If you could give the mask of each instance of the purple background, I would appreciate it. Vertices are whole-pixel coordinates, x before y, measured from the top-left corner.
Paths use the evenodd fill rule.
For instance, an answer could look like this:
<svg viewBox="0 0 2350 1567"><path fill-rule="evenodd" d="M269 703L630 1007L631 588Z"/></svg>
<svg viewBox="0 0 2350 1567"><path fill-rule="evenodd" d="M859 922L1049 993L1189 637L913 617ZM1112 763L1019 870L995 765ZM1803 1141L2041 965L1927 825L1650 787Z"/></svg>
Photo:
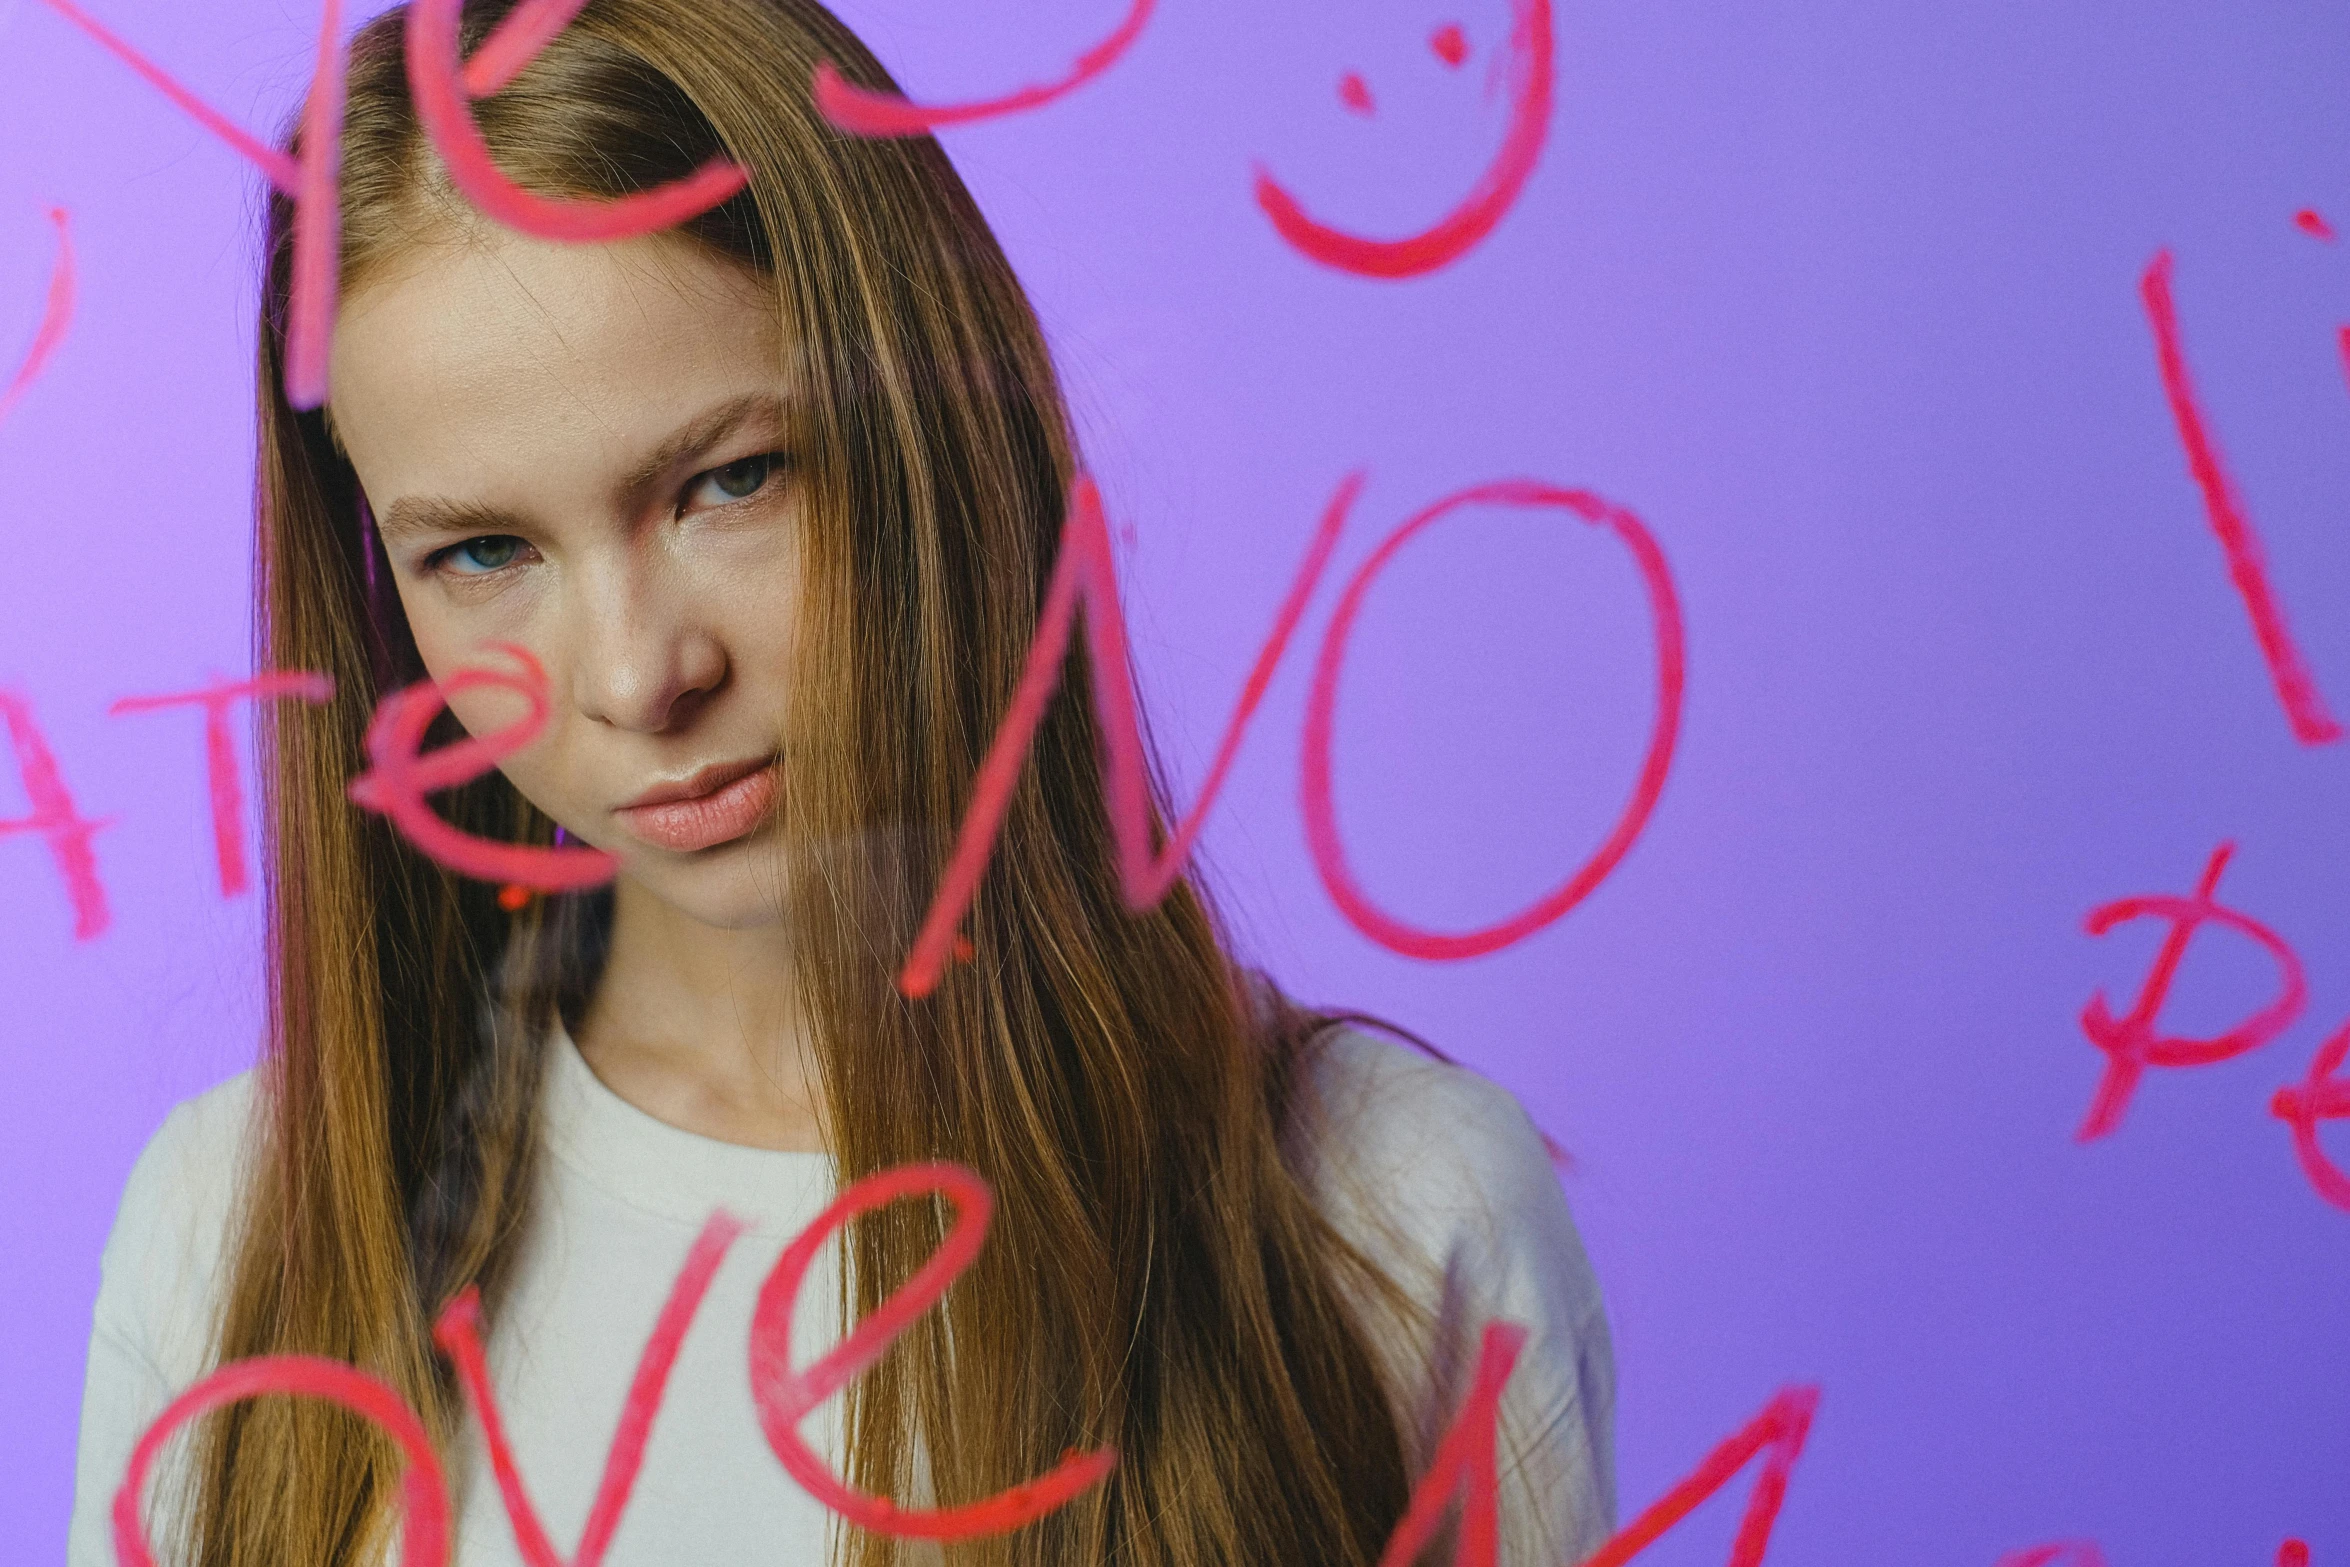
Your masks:
<svg viewBox="0 0 2350 1567"><path fill-rule="evenodd" d="M2320 0L1562 3L1552 143L1522 202L1484 246L1434 278L1379 284L1324 271L1284 247L1249 201L1251 160L1264 157L1322 215L1395 234L1450 206L1498 141L1502 108L1480 90L1508 22L1503 0L1171 1L1113 76L1042 113L948 138L1033 292L1067 370L1116 521L1135 527L1126 580L1140 661L1176 764L1196 779L1329 489L1372 465L1337 570L1439 495L1508 474L1592 487L1644 516L1672 559L1691 629L1684 745L1659 812L1618 873L1570 917L1496 957L1445 966L1394 957L1346 926L1311 868L1295 797L1309 639L1292 650L1207 835L1253 950L1305 995L1385 1010L1507 1083L1576 1154L1568 1189L1610 1298L1620 1360L1622 1495L1627 1519L1789 1380L1826 1387L1771 1559L1979 1564L2036 1541L2094 1535L2117 1564L2265 1565L2289 1532L2350 1563L2350 1217L2319 1202L2265 1104L2350 1012L2350 747L2293 743L2184 466L2134 285L2157 246L2173 245L2188 350L2303 646L2337 713L2350 716L2350 408L2332 333L2350 314L2350 254L2290 226L2303 205L2350 221L2350 10ZM1 1354L0 1515L29 1562L62 1538L94 1265L129 1162L170 1104L250 1062L256 1031L256 902L217 895L194 712L108 720L108 701L246 669L255 173L34 0L0 1L0 367L29 336L51 260L50 205L72 208L84 288L75 334L0 435L0 682L30 694L99 838L115 929L79 944L40 842L0 837L0 998L10 1090L0 1108L0 1243L14 1288ZM1393 910L1450 929L1499 917L1550 885L1598 839L1627 790L1654 696L1645 615L1628 560L1592 530L1493 510L1459 514L1411 545L1367 605L1340 706L1340 808L1360 877ZM2095 988L2131 1000L2160 928L2085 937L2085 911L2123 895L2186 892L2217 841L2240 841L2222 896L2292 940L2309 965L2311 1010L2279 1043L2218 1068L2151 1074L2114 1138L2071 1142L2101 1064L2074 1021ZM870 0L847 11L918 94L970 96L1045 76L1111 25L1111 0ZM302 91L316 13L283 0L90 1L226 112L267 129ZM2206 933L2189 957L2170 1022L2217 1030L2269 993L2269 966L2239 940ZM1647 1559L1719 1562L1744 1480ZM1448 19L1471 38L1469 68L1446 72L1425 42ZM1376 118L1345 113L1335 83L1352 68L1379 97ZM24 803L0 767L0 817Z"/></svg>

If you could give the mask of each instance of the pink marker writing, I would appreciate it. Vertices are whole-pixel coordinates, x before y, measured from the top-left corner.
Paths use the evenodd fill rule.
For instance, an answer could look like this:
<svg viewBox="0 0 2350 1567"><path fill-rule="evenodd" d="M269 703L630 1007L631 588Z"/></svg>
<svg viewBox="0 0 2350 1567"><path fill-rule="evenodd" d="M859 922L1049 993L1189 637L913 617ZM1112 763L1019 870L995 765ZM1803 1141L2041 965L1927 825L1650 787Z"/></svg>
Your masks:
<svg viewBox="0 0 2350 1567"><path fill-rule="evenodd" d="M1012 703L981 763L954 849L898 980L902 993L922 997L934 987L952 949L957 925L975 896L1036 728L1056 687L1081 600L1102 740L1106 799L1126 907L1137 912L1157 904L1177 877L1329 557L1362 480L1358 474L1343 481L1325 513L1259 656L1193 808L1153 859L1148 818L1148 783L1133 695L1113 556L1097 490L1089 476L1076 479L1045 604Z"/></svg>
<svg viewBox="0 0 2350 1567"><path fill-rule="evenodd" d="M0 720L7 728L19 779L30 808L27 817L0 820L0 837L22 833L38 834L46 840L55 869L65 886L74 912L74 936L81 940L94 939L108 928L111 916L103 886L99 880L91 839L106 823L81 817L27 697L0 689Z"/></svg>
<svg viewBox="0 0 2350 1567"><path fill-rule="evenodd" d="M522 666L519 674L469 666L443 682L423 681L390 694L380 704L365 741L372 766L349 784L350 799L389 818L421 852L446 867L476 879L549 891L572 891L611 880L617 867L612 857L594 849L548 849L489 841L460 831L433 813L423 796L476 778L535 738L550 716L548 684L542 664L526 650L514 644L491 644ZM530 705L525 718L488 736L465 739L424 756L418 753L427 730L451 696L478 687L494 687L520 694Z"/></svg>
<svg viewBox="0 0 2350 1567"><path fill-rule="evenodd" d="M1464 490L1434 503L1389 534L1349 581L1320 649L1305 722L1300 792L1308 842L1323 884L1350 922L1376 943L1407 956L1445 962L1490 953L1519 941L1561 917L1598 886L1626 854L1654 810L1672 763L1682 710L1685 664L1683 621L1669 569L1655 538L1633 513L1584 491L1561 489L1530 480L1505 480ZM1631 553L1647 589L1657 647L1657 710L1645 757L1630 798L1602 845L1557 888L1517 914L1482 929L1456 934L1429 931L1398 920L1374 904L1351 872L1336 820L1332 758L1338 685L1349 637L1370 586L1410 538L1458 508L1476 504L1555 508L1610 533Z"/></svg>
<svg viewBox="0 0 2350 1567"><path fill-rule="evenodd" d="M2202 493L2209 521L2223 548L2231 577L2253 623L2255 637L2295 737L2305 745L2318 745L2340 740L2345 732L2329 711L2289 627L2269 576L2260 539L2227 471L2189 377L2171 286L2172 257L2165 249L2157 254L2141 279L2141 296L2155 336L2160 372L2194 480Z"/></svg>
<svg viewBox="0 0 2350 1567"><path fill-rule="evenodd" d="M265 671L244 682L219 679L190 692L124 697L109 706L111 717L193 705L203 709L207 780L220 885L223 896L236 897L248 890L240 772L228 721L229 709L239 701L291 697L322 705L332 700L334 686L330 676L306 671Z"/></svg>
<svg viewBox="0 0 2350 1567"><path fill-rule="evenodd" d="M724 1257L743 1226L723 1211L710 1219L690 1250L639 1360L576 1554L566 1563L554 1548L524 1486L502 1420L480 1338L479 1290L470 1286L443 1312L435 1331L436 1341L452 1360L484 1432L503 1501L522 1554L529 1567L598 1567L624 1512L679 1348Z"/></svg>
<svg viewBox="0 0 2350 1567"><path fill-rule="evenodd" d="M2103 936L2118 925L2145 918L2167 919L2172 925L2129 1013L2114 1017L2101 990L2094 994L2081 1015L2081 1026L2093 1044L2107 1056L2107 1066L2076 1139L2085 1143L2115 1131L2147 1066L2188 1067L2216 1063L2260 1047L2281 1034L2301 1012L2306 1000L2304 973L2298 956L2276 933L2246 915L2215 903L2216 888L2235 846L2225 842L2214 851L2192 898L2150 896L2121 899L2093 910L2084 923L2089 935ZM2258 943L2278 965L2281 982L2277 998L2233 1028L2208 1040L2167 1037L2157 1034L2159 1015L2194 930L2207 922L2235 930Z"/></svg>
<svg viewBox="0 0 2350 1567"><path fill-rule="evenodd" d="M782 1465L803 1488L825 1505L862 1528L896 1537L953 1540L1003 1533L1055 1511L1104 1479L1117 1463L1114 1448L1071 1454L1046 1474L986 1499L938 1509L908 1509L844 1485L798 1431L801 1420L873 1363L977 1258L992 1214L993 1194L979 1175L957 1164L933 1163L893 1167L857 1181L788 1245L760 1290L750 1331L750 1383L761 1427ZM955 1219L939 1249L894 1293L806 1369L792 1366L792 1325L805 1276L826 1238L853 1218L904 1198L944 1194L954 1206Z"/></svg>
<svg viewBox="0 0 2350 1567"><path fill-rule="evenodd" d="M341 0L324 0L315 66L302 121L299 158L290 158L238 127L70 0L42 0L261 170L279 191L296 202L294 274L288 327L286 396L296 408L314 408L324 402L338 267L340 228L338 184L341 118L345 96L345 54L341 38Z"/></svg>
<svg viewBox="0 0 2350 1567"><path fill-rule="evenodd" d="M1513 103L1502 146L1469 193L1448 215L1420 233L1397 239L1373 239L1330 226L1310 216L1296 198L1260 164L1255 173L1255 200L1284 240L1315 262L1364 276L1396 280L1425 274L1454 262L1488 236L1520 196L1545 147L1552 112L1555 69L1551 0L1513 0L1514 18L1506 62ZM1438 34L1433 47L1451 64L1453 47L1464 47L1455 30Z"/></svg>
<svg viewBox="0 0 2350 1567"><path fill-rule="evenodd" d="M25 356L4 387L0 387L0 421L5 421L45 368L70 330L76 291L76 273L68 212L58 207L49 213L58 231L57 252L47 290L44 309Z"/></svg>
<svg viewBox="0 0 2350 1567"><path fill-rule="evenodd" d="M2318 1141L2317 1124L2321 1120L2350 1118L2350 1081L2338 1076L2350 1049L2350 1023L2320 1045L2304 1082L2279 1089L2271 1100L2271 1112L2290 1127L2298 1161L2314 1189L2325 1201L2350 1212L2350 1176L2328 1158Z"/></svg>
<svg viewBox="0 0 2350 1567"><path fill-rule="evenodd" d="M1462 1523L1453 1559L1455 1567L1495 1567L1498 1544L1498 1474L1496 1452L1500 1394L1529 1335L1522 1324L1504 1321L1488 1323L1482 1330L1477 1370L1459 1413L1438 1444L1429 1467L1414 1486L1406 1508L1380 1558L1378 1567L1411 1567L1438 1528L1454 1495L1462 1496Z"/></svg>
<svg viewBox="0 0 2350 1567"><path fill-rule="evenodd" d="M1752 1421L1709 1453L1692 1472L1584 1562L1581 1567L1623 1567L1723 1487L1747 1463L1760 1454L1764 1460L1730 1551L1729 1567L1760 1567L1794 1467L1805 1445L1821 1394L1815 1385L1784 1388Z"/></svg>
<svg viewBox="0 0 2350 1567"><path fill-rule="evenodd" d="M2006 1553L1999 1558L1993 1567L2107 1567L2106 1558L2097 1542L2085 1539L2055 1542Z"/></svg>
<svg viewBox="0 0 2350 1567"><path fill-rule="evenodd" d="M112 1522L118 1567L156 1567L140 1511L146 1477L168 1438L183 1424L223 1406L269 1394L319 1398L335 1403L373 1422L404 1451L407 1461L401 1484L404 1518L401 1567L444 1567L448 1553L450 1510L443 1474L424 1424L395 1388L354 1367L318 1357L286 1354L231 1362L202 1379L167 1406L135 1445L113 1505Z"/></svg>
<svg viewBox="0 0 2350 1567"><path fill-rule="evenodd" d="M986 100L947 105L918 105L895 93L870 91L848 83L829 59L818 64L812 77L813 99L819 111L833 126L851 134L872 138L913 136L938 128L996 118L1032 109L1064 96L1106 71L1130 49L1149 21L1157 0L1134 0L1126 18L1112 34L1080 56L1070 71L1059 79Z"/></svg>

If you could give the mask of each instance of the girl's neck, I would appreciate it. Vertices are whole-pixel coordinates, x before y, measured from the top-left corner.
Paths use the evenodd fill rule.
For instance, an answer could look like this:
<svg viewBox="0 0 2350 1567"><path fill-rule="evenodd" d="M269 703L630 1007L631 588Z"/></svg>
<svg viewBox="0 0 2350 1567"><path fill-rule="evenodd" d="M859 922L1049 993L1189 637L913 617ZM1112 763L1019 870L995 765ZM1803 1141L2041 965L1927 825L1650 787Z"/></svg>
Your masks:
<svg viewBox="0 0 2350 1567"><path fill-rule="evenodd" d="M723 931L693 920L623 879L616 886L610 943L602 974L575 1040L589 1067L621 1098L663 1122L719 1141L785 1151L824 1151L821 1086L804 1011L792 979L788 937L782 925Z"/></svg>

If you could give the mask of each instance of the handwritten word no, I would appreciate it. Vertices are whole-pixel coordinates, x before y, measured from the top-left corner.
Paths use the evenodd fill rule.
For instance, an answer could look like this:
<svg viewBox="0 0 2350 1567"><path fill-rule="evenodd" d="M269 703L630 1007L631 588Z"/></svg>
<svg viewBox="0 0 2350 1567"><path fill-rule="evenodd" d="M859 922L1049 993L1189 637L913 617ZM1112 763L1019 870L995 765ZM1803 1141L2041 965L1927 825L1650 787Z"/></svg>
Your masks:
<svg viewBox="0 0 2350 1567"><path fill-rule="evenodd" d="M1369 938L1403 955L1442 961L1486 954L1527 938L1574 907L1615 868L1645 825L1669 771L1681 709L1685 659L1682 621L1668 566L1653 536L1629 511L1591 495L1522 479L1465 489L1434 504L1393 531L1354 576L1324 636L1306 722L1300 797L1308 834L1325 886L1348 919ZM1602 846L1559 888L1520 914L1480 931L1455 936L1424 931L1397 921L1372 904L1350 875L1335 823L1331 756L1337 680L1364 595L1404 542L1441 517L1470 503L1559 508L1608 531L1632 553L1648 591L1658 647L1658 715L1632 799ZM919 997L936 987L960 918L975 896L1029 745L1058 679L1082 601L1096 706L1103 732L1105 794L1126 907L1139 912L1160 901L1178 873L1329 558L1365 477L1358 472L1340 483L1259 654L1194 806L1153 857L1147 815L1147 786L1114 565L1097 491L1089 476L1076 481L1046 602L1010 707L982 761L950 860L899 978L901 991Z"/></svg>

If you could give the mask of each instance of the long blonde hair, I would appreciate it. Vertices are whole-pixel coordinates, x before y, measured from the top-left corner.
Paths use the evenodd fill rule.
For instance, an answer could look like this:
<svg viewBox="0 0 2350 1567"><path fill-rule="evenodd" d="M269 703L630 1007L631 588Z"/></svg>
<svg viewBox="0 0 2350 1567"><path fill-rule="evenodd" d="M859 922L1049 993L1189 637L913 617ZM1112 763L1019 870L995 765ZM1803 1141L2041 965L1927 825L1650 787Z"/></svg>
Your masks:
<svg viewBox="0 0 2350 1567"><path fill-rule="evenodd" d="M1061 395L1029 303L966 189L934 141L846 138L815 117L807 83L823 58L860 86L891 85L868 51L814 0L594 0L515 82L476 105L483 132L507 175L544 194L614 197L674 178L721 151L752 173L745 191L680 231L769 282L805 392L806 629L785 748L788 911L842 1180L915 1159L959 1159L994 1185L998 1214L979 1264L848 1396L846 1475L865 1490L906 1496L921 1446L940 1502L983 1496L1049 1468L1065 1449L1112 1442L1123 1458L1107 1484L1025 1531L951 1548L955 1562L1343 1567L1375 1559L1408 1487L1394 1406L1352 1287L1396 1293L1320 1216L1278 1149L1304 1046L1322 1020L1283 1002L1256 1014L1208 902L1189 878L1139 918L1120 906L1081 649L1037 735L967 927L977 953L916 1002L891 983L1034 632L1075 459ZM227 1274L218 1355L329 1354L391 1379L448 1443L464 1414L427 1324L459 1289L478 1283L494 1313L529 1213L543 1023L591 993L609 896L562 897L509 916L490 888L443 871L343 795L376 700L422 673L328 420L283 396L293 208L272 198L259 352L258 658L336 677L334 705L278 707L262 730L269 841L268 1130ZM193 1472L193 1558L212 1567L343 1567L386 1542L400 1457L372 1428L326 1405L268 1398L208 1419ZM460 208L409 104L398 8L356 35L343 144L343 285L349 290ZM938 1215L903 1203L852 1227L853 1310L869 1310L937 1245ZM552 826L495 773L443 798L447 815L475 833L544 843ZM463 45L474 49L509 4L467 4ZM887 1567L895 1542L852 1532L854 1567Z"/></svg>

